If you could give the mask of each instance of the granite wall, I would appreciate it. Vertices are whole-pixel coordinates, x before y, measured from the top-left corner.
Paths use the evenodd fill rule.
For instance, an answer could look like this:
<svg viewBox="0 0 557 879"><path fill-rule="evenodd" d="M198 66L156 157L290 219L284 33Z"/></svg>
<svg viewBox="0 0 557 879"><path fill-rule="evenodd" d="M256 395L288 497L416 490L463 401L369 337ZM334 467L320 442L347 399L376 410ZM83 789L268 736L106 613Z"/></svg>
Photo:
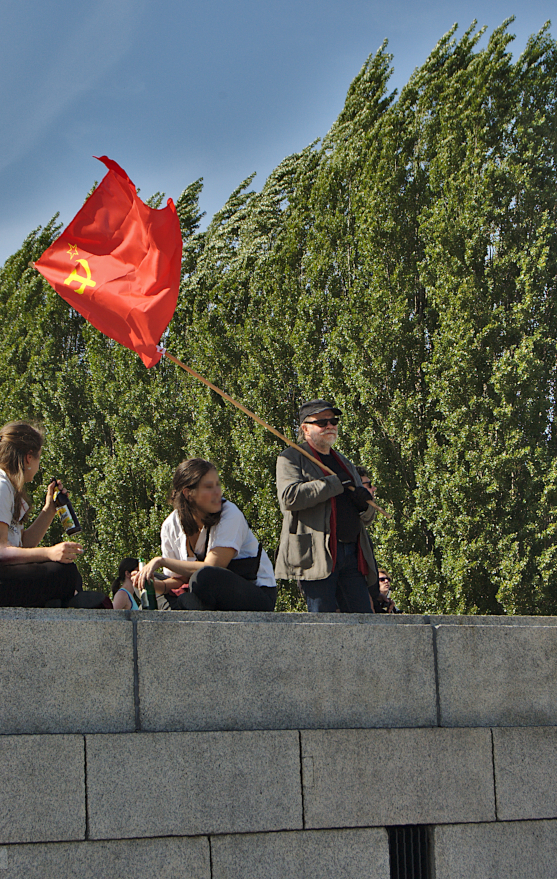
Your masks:
<svg viewBox="0 0 557 879"><path fill-rule="evenodd" d="M315 879L390 879L387 827L425 824L430 830L432 879L557 879L557 692L557 618L443 617L280 614L228 614L0 609L0 879L90 879Z"/></svg>

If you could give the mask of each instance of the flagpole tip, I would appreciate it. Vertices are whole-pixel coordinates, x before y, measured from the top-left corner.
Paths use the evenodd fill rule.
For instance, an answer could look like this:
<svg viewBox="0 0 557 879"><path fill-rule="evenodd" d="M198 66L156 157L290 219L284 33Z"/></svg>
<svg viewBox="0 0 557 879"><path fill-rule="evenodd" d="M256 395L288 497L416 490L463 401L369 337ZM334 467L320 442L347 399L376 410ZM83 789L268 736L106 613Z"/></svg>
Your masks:
<svg viewBox="0 0 557 879"><path fill-rule="evenodd" d="M28 267L35 269L35 264L34 262L30 260L28 263Z"/></svg>

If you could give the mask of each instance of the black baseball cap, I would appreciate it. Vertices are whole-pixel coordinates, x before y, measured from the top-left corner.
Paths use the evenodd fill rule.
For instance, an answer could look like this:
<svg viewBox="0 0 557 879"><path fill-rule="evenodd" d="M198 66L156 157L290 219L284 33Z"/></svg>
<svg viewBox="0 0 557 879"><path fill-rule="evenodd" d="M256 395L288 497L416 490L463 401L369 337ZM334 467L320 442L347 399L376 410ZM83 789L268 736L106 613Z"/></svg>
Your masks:
<svg viewBox="0 0 557 879"><path fill-rule="evenodd" d="M334 407L330 401L319 399L304 402L299 411L299 421L300 425L309 417L320 413L327 410L331 410L336 417L340 417L342 413L339 409Z"/></svg>

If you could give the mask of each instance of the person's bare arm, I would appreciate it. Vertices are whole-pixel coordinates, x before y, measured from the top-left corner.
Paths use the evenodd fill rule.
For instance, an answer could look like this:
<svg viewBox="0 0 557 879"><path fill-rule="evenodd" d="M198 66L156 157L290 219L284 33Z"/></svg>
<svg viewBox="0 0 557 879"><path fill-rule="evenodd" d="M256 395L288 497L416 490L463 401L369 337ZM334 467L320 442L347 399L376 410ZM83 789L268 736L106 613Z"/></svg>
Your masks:
<svg viewBox="0 0 557 879"><path fill-rule="evenodd" d="M28 548L37 547L43 538L51 524L54 518L56 509L53 498L55 489L63 487L60 481L58 487L54 483L50 483L47 488L45 503L42 510L32 524L22 532L22 542L23 546Z"/></svg>
<svg viewBox="0 0 557 879"><path fill-rule="evenodd" d="M65 563L75 562L77 556L83 552L81 545L73 542L67 541L57 544L51 547L15 547L10 545L8 539L8 524L0 522L0 563L7 564L22 564L35 562L54 561Z"/></svg>
<svg viewBox="0 0 557 879"><path fill-rule="evenodd" d="M154 576L154 582L155 592L158 594L167 594L170 590L175 590L187 584L187 579L179 576L169 577L168 576L159 578L158 576Z"/></svg>
<svg viewBox="0 0 557 879"><path fill-rule="evenodd" d="M54 501L54 493L57 489L65 497L67 497L67 493L61 481L57 479L57 483L50 482L47 488L45 503L42 510L32 524L23 531L22 538L22 543L24 547L36 547L41 542L52 522L56 513L56 507Z"/></svg>
<svg viewBox="0 0 557 879"><path fill-rule="evenodd" d="M122 609L127 610L131 609L132 603L128 595L124 590L120 589L116 594L113 599L113 609Z"/></svg>
<svg viewBox="0 0 557 879"><path fill-rule="evenodd" d="M144 588L146 580L152 579L155 571L162 567L167 568L186 580L197 570L208 565L226 568L238 552L232 547L213 547L207 554L204 561L190 560L180 560L161 556L151 559L136 576L134 583L139 590Z"/></svg>

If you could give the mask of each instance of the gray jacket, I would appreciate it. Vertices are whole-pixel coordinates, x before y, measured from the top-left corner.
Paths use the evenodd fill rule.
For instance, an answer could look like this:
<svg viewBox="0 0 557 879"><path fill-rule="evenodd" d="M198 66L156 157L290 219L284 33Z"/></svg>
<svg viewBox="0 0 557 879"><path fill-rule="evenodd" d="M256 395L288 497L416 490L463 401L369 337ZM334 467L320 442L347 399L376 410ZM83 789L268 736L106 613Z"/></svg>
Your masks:
<svg viewBox="0 0 557 879"><path fill-rule="evenodd" d="M276 471L278 499L283 516L283 521L280 544L276 559L275 576L280 579L320 580L326 578L332 571L332 559L330 549L330 532L331 498L343 493L343 487L338 475L324 475L322 469L290 446L277 459ZM375 512L369 505L367 510L361 514L360 545L369 569L367 580L372 595L378 593L376 566L371 543L365 527L373 520ZM361 479L352 463L339 454L356 485L361 485ZM301 447L310 452L310 446L305 442Z"/></svg>

